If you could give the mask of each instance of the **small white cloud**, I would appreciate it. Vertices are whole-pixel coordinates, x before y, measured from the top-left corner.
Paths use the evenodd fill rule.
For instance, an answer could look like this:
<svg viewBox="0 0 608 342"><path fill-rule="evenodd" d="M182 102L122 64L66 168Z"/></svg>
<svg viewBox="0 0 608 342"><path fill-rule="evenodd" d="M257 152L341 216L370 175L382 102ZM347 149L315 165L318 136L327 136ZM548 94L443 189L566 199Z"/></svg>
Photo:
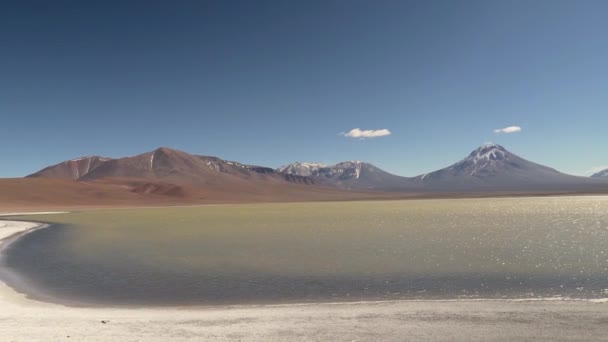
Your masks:
<svg viewBox="0 0 608 342"><path fill-rule="evenodd" d="M520 132L522 131L522 128L519 126L510 126L508 127L507 127L499 129L495 129L494 132L498 134L506 134Z"/></svg>
<svg viewBox="0 0 608 342"><path fill-rule="evenodd" d="M391 135L391 133L388 129L370 130L362 130L358 128L355 128L350 131L346 133L341 133L343 136L351 138L361 138L359 139L372 138L386 136Z"/></svg>

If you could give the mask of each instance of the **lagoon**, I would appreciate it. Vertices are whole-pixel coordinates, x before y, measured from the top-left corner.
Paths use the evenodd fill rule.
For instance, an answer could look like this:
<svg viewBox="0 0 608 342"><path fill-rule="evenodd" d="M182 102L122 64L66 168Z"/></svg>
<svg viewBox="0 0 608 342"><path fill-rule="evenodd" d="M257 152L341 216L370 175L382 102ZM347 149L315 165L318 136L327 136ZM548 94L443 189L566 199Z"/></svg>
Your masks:
<svg viewBox="0 0 608 342"><path fill-rule="evenodd" d="M52 223L50 227L25 234L6 248L2 261L4 267L21 280L12 284L33 297L79 305L132 306L189 306L411 299L514 298L608 298L608 197L531 197L527 198L464 199L228 205L204 207L94 210L35 217L40 221Z"/></svg>

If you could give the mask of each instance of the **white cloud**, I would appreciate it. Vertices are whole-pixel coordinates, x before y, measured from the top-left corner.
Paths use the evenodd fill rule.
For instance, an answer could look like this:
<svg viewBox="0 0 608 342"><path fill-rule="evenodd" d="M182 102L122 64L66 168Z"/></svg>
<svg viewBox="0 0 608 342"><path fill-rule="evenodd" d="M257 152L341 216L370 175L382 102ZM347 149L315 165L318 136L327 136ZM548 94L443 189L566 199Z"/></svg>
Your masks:
<svg viewBox="0 0 608 342"><path fill-rule="evenodd" d="M510 126L508 127L507 127L499 129L495 129L494 132L498 134L506 134L520 132L522 131L522 128L519 126Z"/></svg>
<svg viewBox="0 0 608 342"><path fill-rule="evenodd" d="M370 130L362 130L358 128L355 128L350 131L346 133L341 133L343 136L351 138L361 138L359 139L372 138L386 136L390 135L391 133L388 129Z"/></svg>

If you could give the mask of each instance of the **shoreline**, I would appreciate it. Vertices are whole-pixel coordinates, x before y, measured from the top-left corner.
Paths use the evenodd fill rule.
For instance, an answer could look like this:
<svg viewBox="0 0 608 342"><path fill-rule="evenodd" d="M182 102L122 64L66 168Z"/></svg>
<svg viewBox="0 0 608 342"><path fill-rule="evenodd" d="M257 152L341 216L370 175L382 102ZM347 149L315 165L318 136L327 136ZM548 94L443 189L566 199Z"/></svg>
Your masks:
<svg viewBox="0 0 608 342"><path fill-rule="evenodd" d="M67 204L55 206L51 206L43 204L32 206L21 206L7 205L0 203L0 217L5 216L17 216L51 214L63 214L75 210L120 210L143 209L174 208L189 208L219 206L252 205L277 204L284 203L330 203L353 202L402 201L406 201L449 200L505 199L546 198L575 197L608 197L608 190L603 192L524 192L520 193L516 192L464 193L434 194L407 194L407 196L366 197L358 198L334 199L274 201L270 200L250 201L186 202L170 202L153 204L145 203L138 205L101 204L97 205L81 205ZM40 212L34 210L45 210L49 208L60 210L71 210L69 211L58 211ZM16 210L23 211L18 213L3 212L1 210ZM393 193L386 193L380 192L377 194L383 194L396 195Z"/></svg>
<svg viewBox="0 0 608 342"><path fill-rule="evenodd" d="M4 269L3 259L4 255L4 251L8 246L21 237L26 234L33 231L46 228L50 224L38 222L4 220L3 216L13 216L13 212L9 214L0 214L0 303L5 304L7 300L20 305L46 305L50 303L42 301L36 301L28 297L26 293L17 290L12 284L11 279L20 282L14 279L19 276L9 270ZM26 213L15 213L21 215Z"/></svg>
<svg viewBox="0 0 608 342"><path fill-rule="evenodd" d="M34 300L0 282L0 328L0 340L64 340L72 338L100 341L118 340L130 341L140 340L157 341L172 340L183 341L209 339L224 341L238 340L253 341L297 341L324 340L371 341L376 340L399 341L405 338L441 340L496 340L537 338L551 340L601 340L608 334L608 310L607 299L532 298L528 299L469 299L374 301L315 303L182 308L105 308L74 307ZM44 223L16 221L0 221L0 249L29 232L47 227Z"/></svg>

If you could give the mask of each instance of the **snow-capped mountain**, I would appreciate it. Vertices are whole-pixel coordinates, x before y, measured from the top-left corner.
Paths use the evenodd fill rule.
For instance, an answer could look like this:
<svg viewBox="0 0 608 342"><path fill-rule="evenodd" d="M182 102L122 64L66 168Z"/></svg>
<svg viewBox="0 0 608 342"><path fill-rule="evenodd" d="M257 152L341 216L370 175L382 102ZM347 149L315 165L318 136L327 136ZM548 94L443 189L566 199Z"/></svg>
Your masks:
<svg viewBox="0 0 608 342"><path fill-rule="evenodd" d="M291 164L285 165L277 169L277 171L286 174L296 175L300 176L311 177L318 175L319 169L328 167L327 165L318 163L306 163L296 162Z"/></svg>
<svg viewBox="0 0 608 342"><path fill-rule="evenodd" d="M397 176L389 173L378 168L371 164L359 161L345 161L332 165L328 165L317 163L302 163L298 162L286 165L276 170L285 174L309 177L315 180L317 183L344 189L384 191L405 191L412 189L416 186L410 178Z"/></svg>
<svg viewBox="0 0 608 342"><path fill-rule="evenodd" d="M502 146L490 143L481 146L472 152L464 159L446 168L416 177L425 189L439 191L541 191L545 190L558 191L569 191L573 189L593 189L595 182L590 182L588 178L568 175L548 167L528 161L508 151Z"/></svg>
<svg viewBox="0 0 608 342"><path fill-rule="evenodd" d="M591 177L596 178L603 177L607 177L608 179L608 169L606 169L591 175Z"/></svg>
<svg viewBox="0 0 608 342"><path fill-rule="evenodd" d="M505 173L513 169L520 170L526 161L509 152L501 146L496 144L487 143L472 151L467 157L456 163L444 169L423 175L419 178L429 180L435 178L439 178L446 175L459 176L468 176L478 178L492 177L499 173ZM549 172L556 172L558 171L536 164L534 164Z"/></svg>

